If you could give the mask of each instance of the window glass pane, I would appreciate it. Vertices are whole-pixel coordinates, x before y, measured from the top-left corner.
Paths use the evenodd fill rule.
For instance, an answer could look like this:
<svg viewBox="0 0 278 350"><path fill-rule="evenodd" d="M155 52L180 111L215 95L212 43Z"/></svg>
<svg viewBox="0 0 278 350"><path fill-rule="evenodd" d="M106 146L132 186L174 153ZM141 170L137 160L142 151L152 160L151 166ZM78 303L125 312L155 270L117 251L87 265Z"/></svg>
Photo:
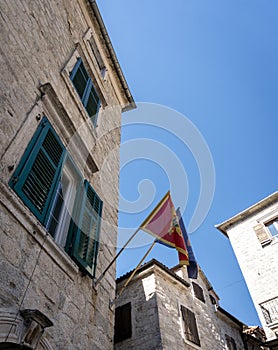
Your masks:
<svg viewBox="0 0 278 350"><path fill-rule="evenodd" d="M94 116L97 112L98 108L98 99L95 98L95 93L94 95L93 87L90 93L87 104L86 109L90 117Z"/></svg>
<svg viewBox="0 0 278 350"><path fill-rule="evenodd" d="M50 234L54 237L55 237L56 231L61 213L64 200L63 197L63 191L61 183L59 183L59 185L57 189L56 197L54 201L53 207L50 214L49 222L48 226L49 226L48 230Z"/></svg>
<svg viewBox="0 0 278 350"><path fill-rule="evenodd" d="M278 219L274 219L276 220L266 225L272 235L273 236L278 235Z"/></svg>
<svg viewBox="0 0 278 350"><path fill-rule="evenodd" d="M64 165L61 177L53 203L50 213L49 220L47 225L47 229L54 238L57 243L64 248L65 246L68 231L69 227L78 184L81 180L79 175L76 170L74 165L68 157L64 164Z"/></svg>

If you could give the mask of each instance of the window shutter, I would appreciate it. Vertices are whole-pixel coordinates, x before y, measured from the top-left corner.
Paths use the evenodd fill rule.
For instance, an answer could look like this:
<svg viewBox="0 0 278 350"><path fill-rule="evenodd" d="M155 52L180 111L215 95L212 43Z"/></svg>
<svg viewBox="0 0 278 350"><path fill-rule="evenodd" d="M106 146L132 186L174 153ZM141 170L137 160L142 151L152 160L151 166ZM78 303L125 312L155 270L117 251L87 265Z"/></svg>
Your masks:
<svg viewBox="0 0 278 350"><path fill-rule="evenodd" d="M32 211L42 224L46 223L47 216L52 198L53 191L55 191L61 171L65 149L54 130L46 118L44 117L29 145L19 165L10 182L10 185L23 201L30 210Z"/></svg>
<svg viewBox="0 0 278 350"><path fill-rule="evenodd" d="M185 307L183 306L181 306L182 317L184 322L184 331L186 339L187 339L199 346L200 346L200 341L198 333L197 325L196 320L194 313Z"/></svg>
<svg viewBox="0 0 278 350"><path fill-rule="evenodd" d="M69 252L81 268L83 270L88 273L94 278L95 273L99 241L99 235L101 218L102 208L102 202L86 179L79 193L79 200L75 209L74 220L72 220L70 227L69 237L71 237L73 244Z"/></svg>
<svg viewBox="0 0 278 350"><path fill-rule="evenodd" d="M100 100L92 81L80 57L75 66L70 74L70 78L80 98L83 105L92 121L95 126L96 124L96 120L98 111L100 107Z"/></svg>
<svg viewBox="0 0 278 350"><path fill-rule="evenodd" d="M192 282L194 293L194 294L196 297L197 298L203 302L205 303L205 300L203 290L199 285L193 282Z"/></svg>
<svg viewBox="0 0 278 350"><path fill-rule="evenodd" d="M227 334L225 335L226 341L226 345L227 343L228 350L237 350L237 347L234 339L228 335Z"/></svg>
<svg viewBox="0 0 278 350"><path fill-rule="evenodd" d="M269 239L270 238L268 233L263 224L259 224L257 225L253 228L257 236L257 237L261 243Z"/></svg>
<svg viewBox="0 0 278 350"><path fill-rule="evenodd" d="M114 343L116 343L129 338L132 336L132 332L131 313L131 304L130 302L122 306L116 308L115 313L115 330Z"/></svg>
<svg viewBox="0 0 278 350"><path fill-rule="evenodd" d="M234 339L231 337L231 340L232 350L237 350L236 344Z"/></svg>

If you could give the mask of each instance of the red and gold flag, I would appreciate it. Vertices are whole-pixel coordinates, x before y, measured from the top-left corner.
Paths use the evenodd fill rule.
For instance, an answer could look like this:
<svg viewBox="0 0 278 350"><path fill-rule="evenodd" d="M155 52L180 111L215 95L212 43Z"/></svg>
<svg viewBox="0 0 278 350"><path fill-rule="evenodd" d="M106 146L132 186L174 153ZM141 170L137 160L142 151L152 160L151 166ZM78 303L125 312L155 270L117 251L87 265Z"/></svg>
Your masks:
<svg viewBox="0 0 278 350"><path fill-rule="evenodd" d="M171 198L170 192L167 193L148 217L142 224L140 228L145 231L156 237L158 241L175 248L179 253L179 265L189 265L188 253L177 215Z"/></svg>

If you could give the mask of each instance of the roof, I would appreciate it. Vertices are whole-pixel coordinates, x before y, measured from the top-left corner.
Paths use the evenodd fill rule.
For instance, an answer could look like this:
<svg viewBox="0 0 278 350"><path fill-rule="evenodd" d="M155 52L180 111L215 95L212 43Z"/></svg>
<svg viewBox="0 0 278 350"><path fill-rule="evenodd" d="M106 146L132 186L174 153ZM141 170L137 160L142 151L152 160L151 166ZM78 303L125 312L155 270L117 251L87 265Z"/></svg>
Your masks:
<svg viewBox="0 0 278 350"><path fill-rule="evenodd" d="M220 300L220 298L213 288L213 287L204 273L201 268L199 264L197 264L198 268L198 274L202 279L206 286L208 291L213 291L214 294L217 299ZM170 270L174 272L182 267L179 265L173 266Z"/></svg>
<svg viewBox="0 0 278 350"><path fill-rule="evenodd" d="M268 206L277 202L278 202L278 191L277 191L272 194L258 202L246 209L227 220L219 224L215 225L216 228L225 235L227 236L227 230L233 225L239 222L244 220L248 217L255 214L255 213L259 212Z"/></svg>
<svg viewBox="0 0 278 350"><path fill-rule="evenodd" d="M219 306L217 306L217 311L218 311L227 317L235 323L242 328L244 325L244 323L239 320L228 312L221 307Z"/></svg>
<svg viewBox="0 0 278 350"><path fill-rule="evenodd" d="M136 108L136 105L130 91L122 71L114 50L108 34L104 23L95 0L89 0L89 3L91 7L94 16L96 20L103 38L106 47L108 51L110 61L117 74L123 95L124 95L126 100L126 104L122 111L125 111L130 110Z"/></svg>
<svg viewBox="0 0 278 350"><path fill-rule="evenodd" d="M155 259L153 259L148 262L140 266L138 270L136 271L135 276L144 271L154 266L156 266L158 267L181 283L187 287L191 286L190 285L190 283L189 283L180 277L176 274L170 269L166 266L161 263ZM134 269L116 279L116 283L119 283L125 280L126 279L133 273Z"/></svg>

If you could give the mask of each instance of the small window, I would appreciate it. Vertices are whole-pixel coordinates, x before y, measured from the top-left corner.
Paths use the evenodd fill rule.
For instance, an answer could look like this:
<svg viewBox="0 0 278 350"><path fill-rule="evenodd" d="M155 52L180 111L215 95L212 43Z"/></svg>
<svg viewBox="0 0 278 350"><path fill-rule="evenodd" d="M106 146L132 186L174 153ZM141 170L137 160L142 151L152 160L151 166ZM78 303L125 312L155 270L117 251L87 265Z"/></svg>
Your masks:
<svg viewBox="0 0 278 350"><path fill-rule="evenodd" d="M267 324L270 324L278 321L278 297L276 297L260 304L261 308L263 314Z"/></svg>
<svg viewBox="0 0 278 350"><path fill-rule="evenodd" d="M197 326L195 315L194 313L185 307L181 305L181 310L183 322L185 338L190 341L199 346L200 346L200 341Z"/></svg>
<svg viewBox="0 0 278 350"><path fill-rule="evenodd" d="M215 297L210 294L209 296L211 301L212 305L217 305L217 301L216 301Z"/></svg>
<svg viewBox="0 0 278 350"><path fill-rule="evenodd" d="M104 78L106 72L106 68L97 45L92 35L88 41L92 52L92 53L95 58L100 72L102 77Z"/></svg>
<svg viewBox="0 0 278 350"><path fill-rule="evenodd" d="M266 227L272 236L277 236L278 234L278 218L275 218L275 219L265 224Z"/></svg>
<svg viewBox="0 0 278 350"><path fill-rule="evenodd" d="M126 304L118 307L117 307L115 311L115 324L114 343L116 343L122 341L126 339L131 338L132 334L131 313L131 304L130 302Z"/></svg>
<svg viewBox="0 0 278 350"><path fill-rule="evenodd" d="M205 303L205 300L203 290L199 285L193 282L192 283L192 284L194 292L195 297L199 299L200 300Z"/></svg>
<svg viewBox="0 0 278 350"><path fill-rule="evenodd" d="M80 57L70 74L70 78L81 100L83 105L92 121L95 126L96 123L97 116L100 106L100 100L98 95L95 89L92 81Z"/></svg>
<svg viewBox="0 0 278 350"><path fill-rule="evenodd" d="M255 232L257 237L263 246L265 246L270 243L271 243L273 237L277 237L278 235L278 219L277 217L273 219L264 223L259 223L253 228Z"/></svg>
<svg viewBox="0 0 278 350"><path fill-rule="evenodd" d="M63 247L78 264L80 268L90 275L94 276L96 265L102 206L102 202L88 182L82 178L74 163L71 159L62 143L46 117L44 117L26 150L9 183L10 187L14 190L24 203L53 237L58 244Z"/></svg>
<svg viewBox="0 0 278 350"><path fill-rule="evenodd" d="M226 340L227 350L237 350L237 347L234 339L228 335L226 334L225 336Z"/></svg>

